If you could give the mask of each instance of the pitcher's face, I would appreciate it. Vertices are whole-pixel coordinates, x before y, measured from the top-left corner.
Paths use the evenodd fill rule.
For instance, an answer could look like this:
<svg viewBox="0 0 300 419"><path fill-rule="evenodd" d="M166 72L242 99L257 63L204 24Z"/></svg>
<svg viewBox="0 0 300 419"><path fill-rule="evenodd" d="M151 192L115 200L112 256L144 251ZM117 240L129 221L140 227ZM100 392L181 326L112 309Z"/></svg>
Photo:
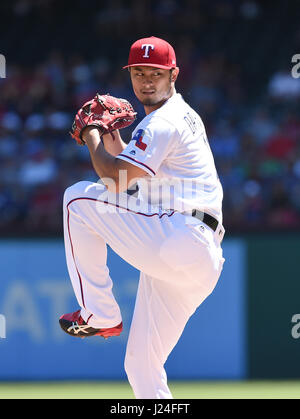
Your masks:
<svg viewBox="0 0 300 419"><path fill-rule="evenodd" d="M130 69L131 80L134 92L139 101L145 106L145 110L151 112L156 109L157 109L167 100L171 97L174 91L174 85L178 75L179 70L176 68L171 70L145 66L135 66Z"/></svg>

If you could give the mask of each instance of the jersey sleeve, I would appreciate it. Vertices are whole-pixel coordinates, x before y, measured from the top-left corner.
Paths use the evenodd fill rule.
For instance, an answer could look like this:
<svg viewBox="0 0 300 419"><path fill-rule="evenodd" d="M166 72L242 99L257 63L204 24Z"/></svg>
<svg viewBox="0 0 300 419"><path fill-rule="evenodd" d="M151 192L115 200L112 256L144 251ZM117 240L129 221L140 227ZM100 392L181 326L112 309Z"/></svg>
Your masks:
<svg viewBox="0 0 300 419"><path fill-rule="evenodd" d="M134 131L131 140L127 146L117 157L118 158L129 162L134 165L139 167L145 171L151 176L155 176L162 162L166 160L176 145L177 143L177 130L169 122L159 118L153 118L147 126L143 127L137 127Z"/></svg>

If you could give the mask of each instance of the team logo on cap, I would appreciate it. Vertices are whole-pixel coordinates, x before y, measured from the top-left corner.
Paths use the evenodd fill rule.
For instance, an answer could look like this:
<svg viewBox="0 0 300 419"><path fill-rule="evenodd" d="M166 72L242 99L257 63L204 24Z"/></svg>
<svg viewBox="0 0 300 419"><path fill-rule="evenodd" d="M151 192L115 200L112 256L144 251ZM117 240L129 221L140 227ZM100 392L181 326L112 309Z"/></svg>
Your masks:
<svg viewBox="0 0 300 419"><path fill-rule="evenodd" d="M143 57L144 58L150 58L149 55L149 53L150 47L153 51L154 49L154 45L150 44L142 44L141 49L144 49L145 47L145 51Z"/></svg>

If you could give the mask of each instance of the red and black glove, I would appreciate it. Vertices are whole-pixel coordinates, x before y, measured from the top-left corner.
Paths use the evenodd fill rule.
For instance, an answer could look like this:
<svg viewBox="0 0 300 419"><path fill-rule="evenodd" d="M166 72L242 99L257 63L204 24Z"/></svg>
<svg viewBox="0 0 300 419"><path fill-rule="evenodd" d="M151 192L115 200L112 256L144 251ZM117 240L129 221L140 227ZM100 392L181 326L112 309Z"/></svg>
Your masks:
<svg viewBox="0 0 300 419"><path fill-rule="evenodd" d="M124 128L132 124L136 118L137 113L134 110L132 106L127 100L113 97L108 94L104 95L97 94L93 99L87 102L80 108L75 117L70 134L80 145L84 145L85 143L82 138L82 134L84 129L89 126L94 126L98 128L101 135L111 132L115 130Z"/></svg>

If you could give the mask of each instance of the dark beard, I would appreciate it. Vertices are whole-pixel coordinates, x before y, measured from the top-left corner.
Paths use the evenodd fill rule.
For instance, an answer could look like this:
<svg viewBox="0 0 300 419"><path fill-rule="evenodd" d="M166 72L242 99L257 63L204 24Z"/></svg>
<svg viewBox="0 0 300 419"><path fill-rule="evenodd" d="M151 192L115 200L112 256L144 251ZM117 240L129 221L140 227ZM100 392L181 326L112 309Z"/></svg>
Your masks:
<svg viewBox="0 0 300 419"><path fill-rule="evenodd" d="M145 106L161 106L170 96L171 88L171 86L167 95L166 94L167 98L162 99L158 101L152 98L145 98L141 103Z"/></svg>
<svg viewBox="0 0 300 419"><path fill-rule="evenodd" d="M147 98L146 99L142 101L142 104L145 106L155 106L161 103L162 102L164 101L157 101L159 102L152 100L154 99Z"/></svg>

